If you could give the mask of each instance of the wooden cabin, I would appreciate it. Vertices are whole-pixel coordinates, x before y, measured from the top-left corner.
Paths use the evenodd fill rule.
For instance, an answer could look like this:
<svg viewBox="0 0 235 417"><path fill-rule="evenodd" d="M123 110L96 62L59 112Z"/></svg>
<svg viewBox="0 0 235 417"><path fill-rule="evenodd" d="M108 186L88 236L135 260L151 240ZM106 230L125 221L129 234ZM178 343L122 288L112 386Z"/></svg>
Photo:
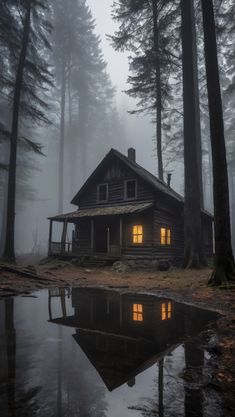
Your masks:
<svg viewBox="0 0 235 417"><path fill-rule="evenodd" d="M77 210L73 212L50 217L49 250L49 256L60 256L110 258L114 260L123 259L135 259L168 260L174 263L182 259L184 248L184 236L183 225L184 203L182 196L175 192L169 185L160 180L138 164L136 162L135 149L129 148L127 157L115 149L111 149L74 197L71 203L77 206ZM206 255L210 258L213 254L213 217L203 209L201 214ZM53 222L63 222L63 229L61 239L58 243L53 240ZM71 241L66 241L67 227L70 222L74 225L74 229Z"/></svg>

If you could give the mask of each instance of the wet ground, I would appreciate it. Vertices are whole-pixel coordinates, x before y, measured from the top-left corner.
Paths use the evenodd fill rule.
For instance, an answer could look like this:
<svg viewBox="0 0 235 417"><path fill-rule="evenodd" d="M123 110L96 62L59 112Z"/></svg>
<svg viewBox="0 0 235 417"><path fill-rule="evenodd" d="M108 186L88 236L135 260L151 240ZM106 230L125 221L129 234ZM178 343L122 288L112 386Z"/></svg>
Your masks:
<svg viewBox="0 0 235 417"><path fill-rule="evenodd" d="M217 313L177 302L168 296L145 295L140 293L89 288L52 288L24 296L5 297L0 300L0 417L42 416L119 417L150 416L225 417L234 415L232 409L225 408L223 399L213 376L215 350L218 326L222 317Z"/></svg>

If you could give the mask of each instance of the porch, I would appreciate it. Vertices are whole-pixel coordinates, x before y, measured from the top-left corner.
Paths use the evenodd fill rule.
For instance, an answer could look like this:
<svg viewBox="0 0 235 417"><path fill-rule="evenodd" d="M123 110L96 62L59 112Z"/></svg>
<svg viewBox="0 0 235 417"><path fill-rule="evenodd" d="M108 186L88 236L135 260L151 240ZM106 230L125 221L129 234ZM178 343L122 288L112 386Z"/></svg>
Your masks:
<svg viewBox="0 0 235 417"><path fill-rule="evenodd" d="M152 206L152 203L143 203L139 204L131 204L112 207L102 207L90 209L81 209L74 212L60 215L49 218L50 222L48 252L48 256L76 257L85 256L94 258L111 259L116 260L122 257L123 246L125 243L123 222L124 216L139 213L146 210ZM62 224L62 228L60 240L53 239L54 222ZM70 227L70 237L68 233L68 227ZM71 224L73 229L71 233Z"/></svg>

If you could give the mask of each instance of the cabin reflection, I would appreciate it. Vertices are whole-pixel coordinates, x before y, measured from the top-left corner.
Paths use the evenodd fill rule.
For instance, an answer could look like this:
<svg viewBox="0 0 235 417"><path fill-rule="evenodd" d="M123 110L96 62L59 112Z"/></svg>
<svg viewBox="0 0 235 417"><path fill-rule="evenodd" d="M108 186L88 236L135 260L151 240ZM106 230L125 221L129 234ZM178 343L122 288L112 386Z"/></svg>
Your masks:
<svg viewBox="0 0 235 417"><path fill-rule="evenodd" d="M75 328L74 338L98 372L108 389L112 390L126 382L130 386L134 386L135 376L163 358L168 354L188 336L197 333L206 323L215 318L215 314L177 303L171 300L138 294L121 294L117 292L94 289L84 289L74 288L71 294L71 300L75 315L67 316L64 309L66 295L63 291L57 294L61 299L61 308L62 316L52 319L52 294L49 293L49 321L53 323L68 326Z"/></svg>

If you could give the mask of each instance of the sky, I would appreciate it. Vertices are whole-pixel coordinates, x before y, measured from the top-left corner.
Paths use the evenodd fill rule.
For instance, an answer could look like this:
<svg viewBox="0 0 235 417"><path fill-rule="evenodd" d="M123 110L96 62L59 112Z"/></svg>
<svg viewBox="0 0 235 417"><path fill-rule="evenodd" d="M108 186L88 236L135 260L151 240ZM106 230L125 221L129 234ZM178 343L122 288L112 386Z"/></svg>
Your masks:
<svg viewBox="0 0 235 417"><path fill-rule="evenodd" d="M112 20L111 13L112 6L113 0L87 0L87 3L91 10L93 15L96 20L96 32L100 35L101 39L101 45L104 57L108 65L107 68L113 82L117 89L117 96L119 100L122 100L122 96L125 95L121 92L127 87L126 81L128 74L128 57L127 53L121 53L114 50L110 43L106 38L106 35L112 35L117 27L117 24Z"/></svg>

